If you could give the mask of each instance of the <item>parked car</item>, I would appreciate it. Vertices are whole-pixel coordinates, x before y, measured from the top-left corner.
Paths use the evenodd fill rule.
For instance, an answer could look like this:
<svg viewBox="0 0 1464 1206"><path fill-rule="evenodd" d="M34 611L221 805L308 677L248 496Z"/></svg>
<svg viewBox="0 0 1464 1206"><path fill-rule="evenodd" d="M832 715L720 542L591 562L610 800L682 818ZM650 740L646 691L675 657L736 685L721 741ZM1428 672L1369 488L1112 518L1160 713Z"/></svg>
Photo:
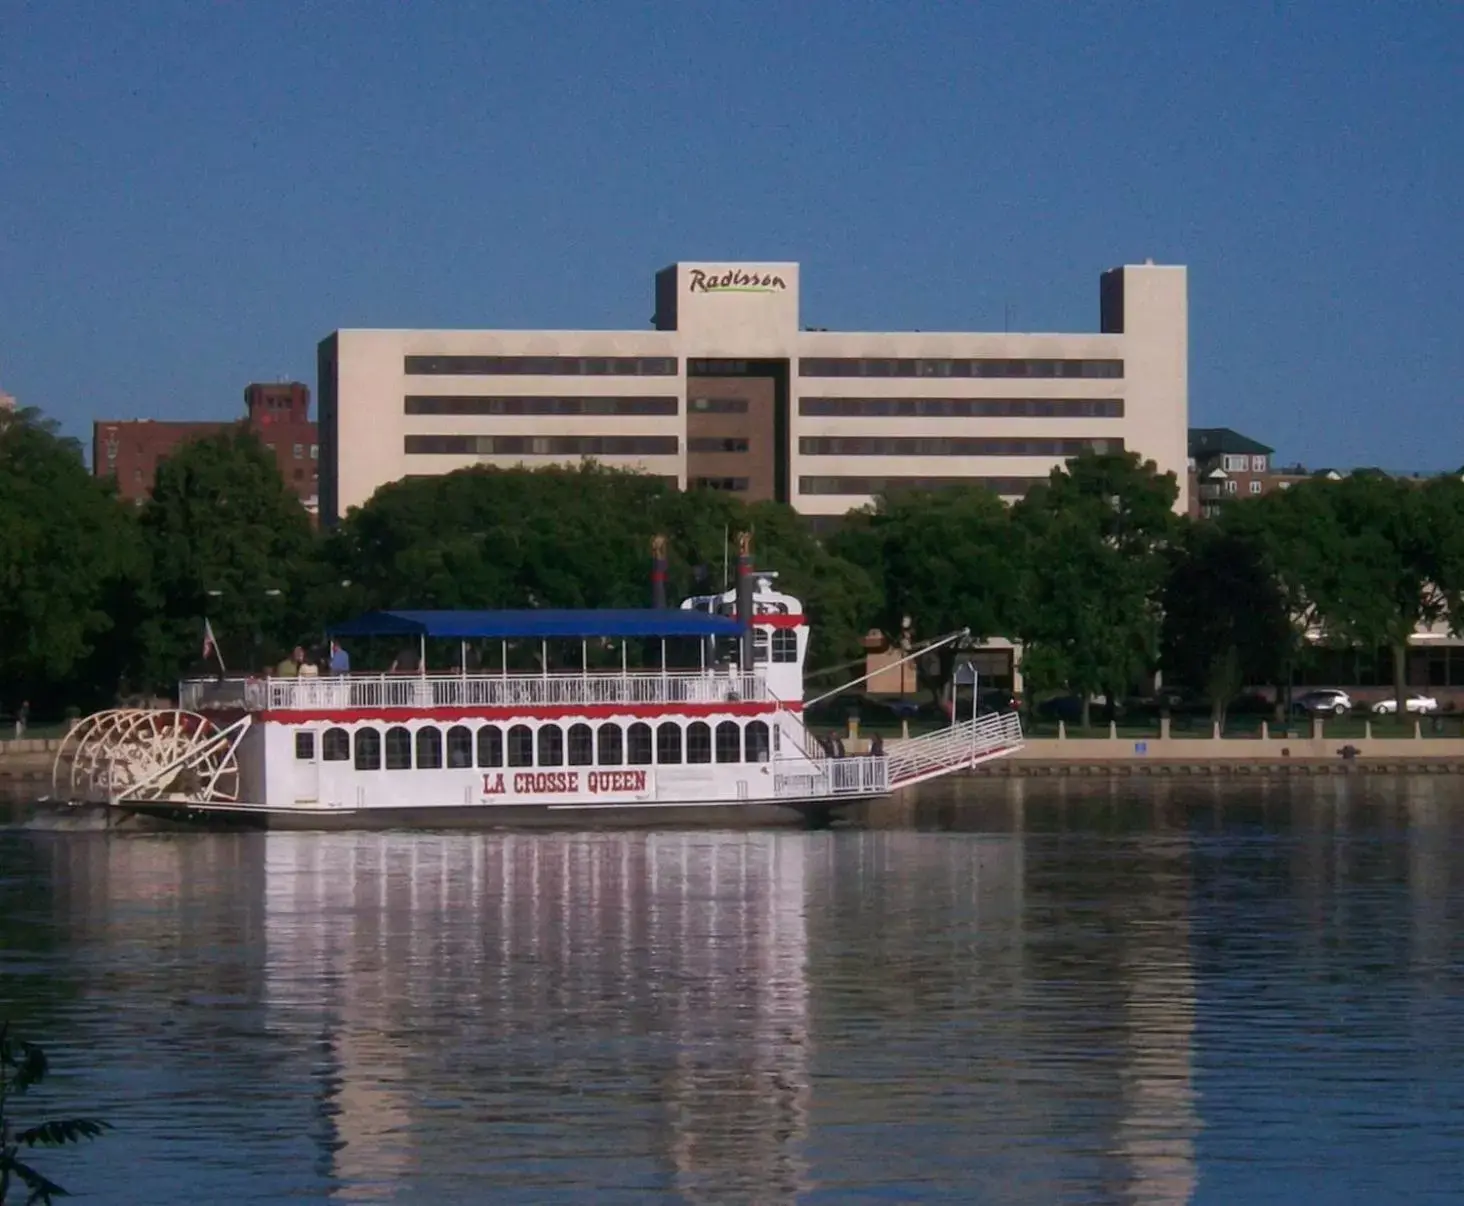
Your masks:
<svg viewBox="0 0 1464 1206"><path fill-rule="evenodd" d="M1435 698L1415 693L1404 700L1407 714L1433 714L1439 710L1439 705ZM1380 701L1373 705L1372 712L1377 715L1396 715L1398 706L1396 698L1389 698Z"/></svg>
<svg viewBox="0 0 1464 1206"><path fill-rule="evenodd" d="M1347 693L1339 689L1314 689L1296 697L1293 702L1293 709L1315 716L1327 715L1344 716L1353 709L1353 702Z"/></svg>

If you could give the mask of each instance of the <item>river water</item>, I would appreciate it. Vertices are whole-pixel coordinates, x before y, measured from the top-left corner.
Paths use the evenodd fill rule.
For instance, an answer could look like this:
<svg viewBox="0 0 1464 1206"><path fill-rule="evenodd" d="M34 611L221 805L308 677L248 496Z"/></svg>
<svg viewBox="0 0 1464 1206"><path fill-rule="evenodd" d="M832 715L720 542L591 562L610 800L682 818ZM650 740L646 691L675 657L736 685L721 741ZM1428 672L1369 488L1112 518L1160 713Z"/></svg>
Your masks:
<svg viewBox="0 0 1464 1206"><path fill-rule="evenodd" d="M23 1107L107 1117L117 1129L85 1149L37 1154L38 1166L95 1202L710 1203L1366 1203L1464 1200L1464 791L1453 777L1229 784L968 782L942 785L911 806L874 809L856 829L778 833L121 835L31 826L0 831L0 1006L22 1031L48 1041L55 1074Z"/></svg>

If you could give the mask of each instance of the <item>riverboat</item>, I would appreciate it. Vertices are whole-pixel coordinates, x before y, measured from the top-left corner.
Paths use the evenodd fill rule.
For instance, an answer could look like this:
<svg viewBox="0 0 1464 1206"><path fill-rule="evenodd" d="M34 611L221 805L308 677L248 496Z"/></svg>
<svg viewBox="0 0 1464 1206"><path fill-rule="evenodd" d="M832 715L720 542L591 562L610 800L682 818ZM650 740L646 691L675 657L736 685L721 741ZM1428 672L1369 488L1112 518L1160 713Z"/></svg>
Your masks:
<svg viewBox="0 0 1464 1206"><path fill-rule="evenodd" d="M71 732L58 754L52 780L55 799L166 821L239 823L270 828L444 827L458 825L767 824L827 815L842 804L874 799L1015 751L1023 739L1016 715L971 716L939 731L889 744L887 752L852 755L814 737L805 722L804 669L810 631L800 600L775 588L775 576L740 565L739 587L718 595L688 598L680 606L622 610L396 611L372 613L331 629L336 640L407 639L423 653L414 671L297 677L221 676L183 681L177 709L113 709L90 716ZM426 650L451 641L463 651L457 672L428 671ZM579 644L579 668L550 670L549 649ZM498 645L498 666L469 665L469 643ZM537 647L541 656L534 672L510 666L509 651ZM668 645L699 650L693 666L668 664Z"/></svg>

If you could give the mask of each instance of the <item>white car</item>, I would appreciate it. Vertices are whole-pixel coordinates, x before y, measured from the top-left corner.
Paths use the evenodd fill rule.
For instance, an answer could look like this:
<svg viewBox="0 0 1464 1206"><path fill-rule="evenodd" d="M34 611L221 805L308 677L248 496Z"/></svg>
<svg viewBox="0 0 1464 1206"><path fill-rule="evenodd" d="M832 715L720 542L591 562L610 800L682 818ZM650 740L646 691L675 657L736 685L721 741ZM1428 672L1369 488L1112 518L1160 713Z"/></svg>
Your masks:
<svg viewBox="0 0 1464 1206"><path fill-rule="evenodd" d="M1405 702L1407 714L1431 714L1439 710L1436 698L1415 694L1408 697ZM1398 706L1396 698L1388 698L1373 704L1372 711L1375 715L1396 715Z"/></svg>

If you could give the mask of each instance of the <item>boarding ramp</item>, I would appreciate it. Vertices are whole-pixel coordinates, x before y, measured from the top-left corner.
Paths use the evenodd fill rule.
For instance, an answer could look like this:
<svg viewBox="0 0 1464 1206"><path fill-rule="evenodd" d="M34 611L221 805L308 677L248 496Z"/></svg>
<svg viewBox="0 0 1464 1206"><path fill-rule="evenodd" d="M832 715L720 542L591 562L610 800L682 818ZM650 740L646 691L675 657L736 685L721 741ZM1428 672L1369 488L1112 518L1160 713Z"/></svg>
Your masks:
<svg viewBox="0 0 1464 1206"><path fill-rule="evenodd" d="M918 737L891 743L888 750L889 790L895 791L953 772L969 768L1019 750L1023 743L1020 719L1014 712L976 717Z"/></svg>

